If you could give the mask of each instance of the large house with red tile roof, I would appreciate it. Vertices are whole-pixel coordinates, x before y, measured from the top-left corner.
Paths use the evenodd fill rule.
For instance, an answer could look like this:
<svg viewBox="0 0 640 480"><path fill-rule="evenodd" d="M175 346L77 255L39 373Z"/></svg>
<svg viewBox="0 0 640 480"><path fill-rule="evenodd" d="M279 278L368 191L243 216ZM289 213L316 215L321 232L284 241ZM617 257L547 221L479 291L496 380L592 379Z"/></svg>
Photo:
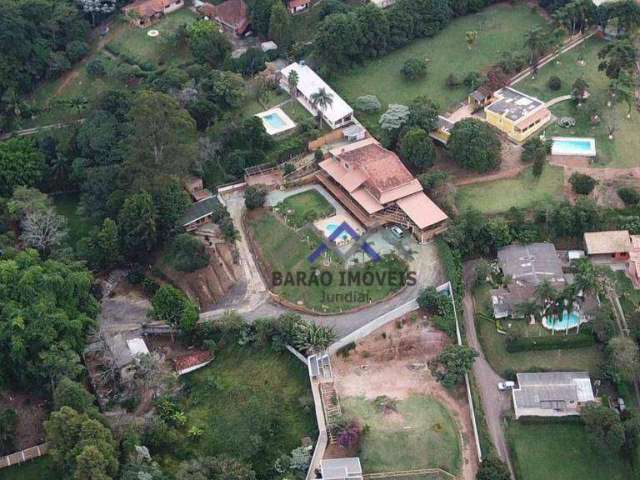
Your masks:
<svg viewBox="0 0 640 480"><path fill-rule="evenodd" d="M395 153L384 148L373 137L331 150L319 165L321 170L316 178L368 229L390 224L398 224L411 231L420 242L426 242L446 229L448 217L423 191L421 184L409 171Z"/></svg>
<svg viewBox="0 0 640 480"><path fill-rule="evenodd" d="M218 5L214 5L206 3L198 7L198 12L202 15L217 22L223 27L233 32L238 36L242 36L246 34L250 27L250 23L246 3L242 0L228 0Z"/></svg>
<svg viewBox="0 0 640 480"><path fill-rule="evenodd" d="M181 8L185 5L183 0L137 0L132 3L123 7L122 11L134 25L141 27L145 27L158 20L165 15Z"/></svg>

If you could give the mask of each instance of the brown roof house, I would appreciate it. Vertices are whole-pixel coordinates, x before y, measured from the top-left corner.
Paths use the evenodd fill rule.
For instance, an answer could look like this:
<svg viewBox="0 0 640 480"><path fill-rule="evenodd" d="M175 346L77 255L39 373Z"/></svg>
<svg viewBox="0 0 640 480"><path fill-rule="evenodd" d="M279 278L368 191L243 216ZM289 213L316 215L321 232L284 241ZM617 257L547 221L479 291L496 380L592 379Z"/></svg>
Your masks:
<svg viewBox="0 0 640 480"><path fill-rule="evenodd" d="M287 3L288 11L292 14L305 10L311 6L311 0L289 0Z"/></svg>
<svg viewBox="0 0 640 480"><path fill-rule="evenodd" d="M331 150L326 159L319 163L321 171L316 177L366 228L373 228L388 224L396 224L404 226L412 232L420 242L426 242L446 229L448 217L423 191L421 184L409 171L395 153L385 149L373 137Z"/></svg>
<svg viewBox="0 0 640 480"><path fill-rule="evenodd" d="M218 5L213 5L206 3L197 8L199 13L204 16L219 23L222 27L233 32L238 36L243 36L249 31L250 25L247 6L243 0L228 0Z"/></svg>
<svg viewBox="0 0 640 480"><path fill-rule="evenodd" d="M158 20L167 14L184 7L184 0L137 0L130 4L122 7L122 11L133 24L141 27L145 27Z"/></svg>
<svg viewBox="0 0 640 480"><path fill-rule="evenodd" d="M625 230L619 231L589 232L584 234L584 240L587 253L592 262L609 265L615 269L621 270L624 268L626 274L631 280L636 289L640 289L640 235L631 235L629 231Z"/></svg>

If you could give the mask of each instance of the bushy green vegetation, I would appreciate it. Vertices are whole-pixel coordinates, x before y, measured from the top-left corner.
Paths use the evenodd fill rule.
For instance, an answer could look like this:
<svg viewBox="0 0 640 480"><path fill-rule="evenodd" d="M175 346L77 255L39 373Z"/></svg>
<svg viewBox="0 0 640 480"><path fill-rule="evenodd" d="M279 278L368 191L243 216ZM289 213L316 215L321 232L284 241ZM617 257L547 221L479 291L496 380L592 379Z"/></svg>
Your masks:
<svg viewBox="0 0 640 480"><path fill-rule="evenodd" d="M630 463L620 456L594 446L583 425L579 422L530 424L515 421L510 423L507 432L514 457L515 466L518 477L524 480L545 480L549 478L561 478L565 480L581 480L585 478L596 480L618 480L634 478Z"/></svg>
<svg viewBox="0 0 640 480"><path fill-rule="evenodd" d="M52 463L50 458L45 456L23 464L0 470L0 480L40 480L45 478L49 480L62 480L63 477L57 473L52 467Z"/></svg>
<svg viewBox="0 0 640 480"><path fill-rule="evenodd" d="M403 471L438 467L457 475L461 467L461 450L458 438L457 424L446 408L432 397L414 394L406 399L394 402L394 410L398 413L381 411L373 401L360 397L340 398L345 415L362 423L365 431L360 444L360 458L364 470L373 473Z"/></svg>
<svg viewBox="0 0 640 480"><path fill-rule="evenodd" d="M285 215L287 224L295 228L299 228L308 223L335 214L335 209L324 197L321 193L314 189L312 189L288 197L276 206L280 214Z"/></svg>
<svg viewBox="0 0 640 480"><path fill-rule="evenodd" d="M313 440L317 434L313 406L306 368L289 352L275 353L265 349L250 349L230 346L217 352L214 362L209 366L186 377L185 382L188 393L180 404L184 410L191 424L201 429L203 433L187 447L196 456L212 456L225 453L252 464L259 480L267 477L277 459L300 446L304 437L309 437Z"/></svg>

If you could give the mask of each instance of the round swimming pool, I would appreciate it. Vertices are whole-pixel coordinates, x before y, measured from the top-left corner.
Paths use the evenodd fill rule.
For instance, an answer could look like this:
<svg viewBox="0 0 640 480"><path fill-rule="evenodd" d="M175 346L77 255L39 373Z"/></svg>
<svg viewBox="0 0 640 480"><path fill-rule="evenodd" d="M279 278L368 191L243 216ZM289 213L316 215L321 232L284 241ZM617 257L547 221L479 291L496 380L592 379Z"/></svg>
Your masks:
<svg viewBox="0 0 640 480"><path fill-rule="evenodd" d="M574 311L570 312L564 311L561 319L556 319L554 323L553 318L543 317L542 323L544 327L550 330L558 331L565 330L577 327L581 321L581 317L579 313Z"/></svg>

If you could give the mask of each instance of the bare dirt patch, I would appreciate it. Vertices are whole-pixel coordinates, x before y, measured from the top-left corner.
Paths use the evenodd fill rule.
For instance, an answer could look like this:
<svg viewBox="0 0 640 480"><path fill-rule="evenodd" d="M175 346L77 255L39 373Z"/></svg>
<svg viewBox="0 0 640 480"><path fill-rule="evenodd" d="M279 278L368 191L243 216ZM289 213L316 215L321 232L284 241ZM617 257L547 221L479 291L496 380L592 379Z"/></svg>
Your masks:
<svg viewBox="0 0 640 480"><path fill-rule="evenodd" d="M16 440L15 451L19 451L40 444L44 442L44 434L43 423L47 416L46 400L42 398L28 393L10 391L0 392L0 410L8 409L12 409L16 411L17 415Z"/></svg>
<svg viewBox="0 0 640 480"><path fill-rule="evenodd" d="M412 393L432 396L449 409L456 422L461 433L463 462L462 469L464 478L470 480L474 478L477 466L472 425L464 387L451 391L444 388L432 377L427 366L428 361L435 357L451 341L444 333L434 328L420 312L414 312L400 320L379 329L358 343L348 356L335 355L332 359L332 366L336 380L336 389L340 398L363 396L371 400L383 395L400 400L407 399ZM333 444L327 451L326 457L340 457L351 452ZM402 422L402 416L392 411L385 413L385 420L395 423Z"/></svg>

